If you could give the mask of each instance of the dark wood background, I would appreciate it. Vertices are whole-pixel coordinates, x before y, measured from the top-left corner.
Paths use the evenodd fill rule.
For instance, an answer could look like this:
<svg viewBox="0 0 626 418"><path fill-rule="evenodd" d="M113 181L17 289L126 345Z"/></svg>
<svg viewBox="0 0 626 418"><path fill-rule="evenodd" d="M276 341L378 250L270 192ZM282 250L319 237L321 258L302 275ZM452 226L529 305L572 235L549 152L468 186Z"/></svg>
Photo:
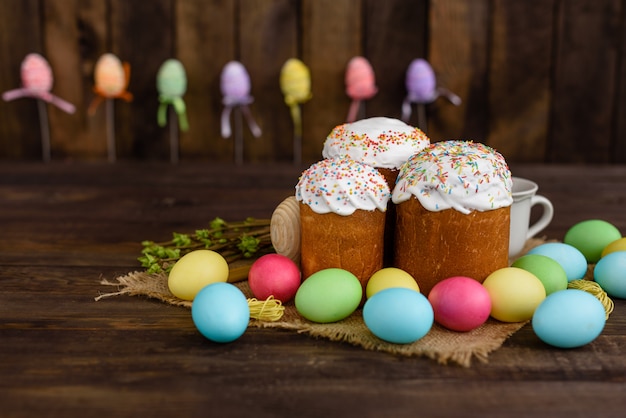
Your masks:
<svg viewBox="0 0 626 418"><path fill-rule="evenodd" d="M72 116L48 105L53 160L106 160L105 112L102 106L95 116L87 116L86 109L92 99L94 63L103 53L112 52L132 66L129 90L136 97L132 103L116 101L115 114L118 159L130 160L168 160L168 128L159 128L155 120L158 105L155 77L161 63L169 58L178 58L186 67L189 83L185 97L191 129L180 136L181 160L233 161L233 140L220 138L219 115L222 109L219 76L224 65L231 60L240 60L250 72L254 101L252 111L264 134L257 139L244 129L244 158L246 162L290 161L293 157L291 120L278 83L280 69L287 58L299 57L312 71L313 98L303 106L303 161L319 160L326 133L346 118L349 102L344 90L345 66L351 57L361 55L369 59L377 75L378 94L366 103L364 116L400 117L400 106L405 95L404 76L411 59L427 58L437 72L439 82L461 96L463 104L457 108L441 99L428 108L428 132L433 141L456 138L471 139L492 145L514 162L625 163L626 155L626 7L624 0L471 0L211 0L0 0L0 92L20 86L19 65L27 53L40 52L50 62L55 76L54 93L78 106L78 111ZM35 100L25 99L0 103L0 160L40 160L41 142Z"/></svg>

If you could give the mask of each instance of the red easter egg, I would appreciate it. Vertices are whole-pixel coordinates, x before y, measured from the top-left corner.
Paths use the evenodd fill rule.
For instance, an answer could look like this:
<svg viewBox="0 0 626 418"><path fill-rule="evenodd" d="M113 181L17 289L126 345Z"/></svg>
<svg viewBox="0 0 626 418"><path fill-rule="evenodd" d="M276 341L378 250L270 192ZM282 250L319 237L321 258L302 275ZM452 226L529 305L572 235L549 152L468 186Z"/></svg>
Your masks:
<svg viewBox="0 0 626 418"><path fill-rule="evenodd" d="M299 268L292 260L285 256L278 254L267 254L256 260L251 267L248 276L248 282L251 290L255 297L260 300L266 300L270 295L284 303L294 298L297 291L301 283L301 274Z"/></svg>
<svg viewBox="0 0 626 418"><path fill-rule="evenodd" d="M489 294L482 284L472 278L461 276L456 276L444 280L436 284L430 292L428 298L433 308L435 321L441 325L451 330L458 331L469 331L480 326L488 319L491 309L491 300Z"/></svg>

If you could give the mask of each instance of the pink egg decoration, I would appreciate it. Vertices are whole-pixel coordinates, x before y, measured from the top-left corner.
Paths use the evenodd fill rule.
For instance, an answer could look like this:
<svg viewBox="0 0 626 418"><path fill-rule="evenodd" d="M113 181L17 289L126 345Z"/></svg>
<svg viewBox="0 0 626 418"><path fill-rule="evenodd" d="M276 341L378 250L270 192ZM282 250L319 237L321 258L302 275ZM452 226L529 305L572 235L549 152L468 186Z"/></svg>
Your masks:
<svg viewBox="0 0 626 418"><path fill-rule="evenodd" d="M451 330L465 332L476 328L482 325L489 317L491 309L491 300L489 294L482 284L472 278L461 276L456 276L444 280L436 284L428 295L428 299L432 306L436 322L445 327Z"/></svg>
<svg viewBox="0 0 626 418"><path fill-rule="evenodd" d="M58 97L51 93L54 78L51 67L46 59L42 56L36 53L30 53L24 59L21 64L21 73L22 87L4 92L2 95L3 100L9 101L24 97L39 99L56 106L67 113L74 113L75 109L74 105Z"/></svg>
<svg viewBox="0 0 626 418"><path fill-rule="evenodd" d="M378 90L375 84L375 76L373 68L367 59L360 56L352 58L348 63L345 76L346 92L349 97L354 100L366 100L374 97Z"/></svg>
<svg viewBox="0 0 626 418"><path fill-rule="evenodd" d="M264 300L271 296L284 303L293 299L301 283L301 274L299 268L292 260L285 256L278 254L266 254L255 261L251 267L248 276L248 282L251 290L255 297L260 300Z"/></svg>
<svg viewBox="0 0 626 418"><path fill-rule="evenodd" d="M21 65L21 78L24 87L41 93L50 91L53 84L53 77L51 68L47 60L37 53L31 53L26 56Z"/></svg>
<svg viewBox="0 0 626 418"><path fill-rule="evenodd" d="M430 64L424 59L419 58L413 60L408 67L406 75L406 87L408 94L408 101L415 103L432 103L439 95L436 89L436 79L434 71Z"/></svg>

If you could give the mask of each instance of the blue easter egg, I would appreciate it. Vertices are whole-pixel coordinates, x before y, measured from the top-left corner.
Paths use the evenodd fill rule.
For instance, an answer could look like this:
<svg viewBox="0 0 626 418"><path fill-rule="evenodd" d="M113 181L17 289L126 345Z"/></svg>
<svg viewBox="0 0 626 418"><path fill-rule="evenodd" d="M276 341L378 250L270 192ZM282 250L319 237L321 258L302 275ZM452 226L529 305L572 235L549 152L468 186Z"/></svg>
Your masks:
<svg viewBox="0 0 626 418"><path fill-rule="evenodd" d="M596 297L586 291L575 289L566 289L550 294L536 309L532 318L532 329L541 340L550 345L561 348L573 348L585 345L596 339L603 330L606 320L606 313L603 305Z"/></svg>
<svg viewBox="0 0 626 418"><path fill-rule="evenodd" d="M553 242L555 243L545 243L531 249L527 254L537 254L546 256L558 262L565 271L568 281L578 280L583 278L586 274L588 265L585 257L581 251L569 244Z"/></svg>
<svg viewBox="0 0 626 418"><path fill-rule="evenodd" d="M209 340L220 343L232 342L242 336L247 328L250 316L248 301L244 294L234 285L222 282L209 284L198 292L193 301L191 310L193 322L200 333Z"/></svg>
<svg viewBox="0 0 626 418"><path fill-rule="evenodd" d="M374 335L383 340L391 343L404 344L411 343L424 337L430 330L434 321L434 311L427 298L416 290L405 288L388 288L378 292L369 298L365 304L362 313L364 321L367 327Z"/></svg>
<svg viewBox="0 0 626 418"><path fill-rule="evenodd" d="M594 269L594 281L609 295L617 298L626 299L626 251L618 251L608 254L599 260Z"/></svg>

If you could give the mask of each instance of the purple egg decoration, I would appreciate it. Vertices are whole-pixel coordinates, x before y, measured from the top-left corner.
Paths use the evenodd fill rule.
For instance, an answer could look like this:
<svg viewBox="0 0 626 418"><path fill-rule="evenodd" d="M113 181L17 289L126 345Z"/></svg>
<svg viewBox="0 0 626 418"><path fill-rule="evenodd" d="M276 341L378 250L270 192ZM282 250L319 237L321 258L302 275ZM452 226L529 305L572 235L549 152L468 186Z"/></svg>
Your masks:
<svg viewBox="0 0 626 418"><path fill-rule="evenodd" d="M221 74L220 87L225 99L228 98L234 103L244 102L249 104L251 87L250 77L245 67L239 61L230 61L225 66Z"/></svg>
<svg viewBox="0 0 626 418"><path fill-rule="evenodd" d="M429 103L434 101L438 96L436 88L436 77L433 69L427 61L420 58L412 61L409 66L406 75L406 86L408 93L408 98L411 102L418 103Z"/></svg>

